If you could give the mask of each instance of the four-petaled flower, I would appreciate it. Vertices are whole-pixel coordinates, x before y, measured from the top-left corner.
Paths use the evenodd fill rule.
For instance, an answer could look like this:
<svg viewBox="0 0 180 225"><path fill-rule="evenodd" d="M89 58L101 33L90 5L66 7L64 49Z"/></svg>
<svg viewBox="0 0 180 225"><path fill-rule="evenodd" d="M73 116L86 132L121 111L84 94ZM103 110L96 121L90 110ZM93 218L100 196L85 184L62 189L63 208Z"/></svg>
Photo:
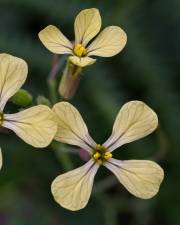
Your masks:
<svg viewBox="0 0 180 225"><path fill-rule="evenodd" d="M0 127L4 127L12 130L22 139L27 143L35 147L42 148L47 146L52 141L57 130L57 123L55 122L55 118L54 114L50 108L46 106L42 105L35 106L25 110L19 112L14 114L7 114L3 113L5 105L9 98L13 96L20 88L26 80L28 71L27 65L25 61L19 58L6 54L0 54ZM0 163L2 167L2 155L0 155Z"/></svg>
<svg viewBox="0 0 180 225"><path fill-rule="evenodd" d="M119 147L125 144L139 139L153 132L156 128L158 124L158 119L156 113L141 101L130 101L122 107L117 116L114 124L112 133L108 140L103 145L96 144L89 134L86 126L79 112L70 103L66 102L57 103L53 108L53 110L57 116L58 130L56 134L55 139L62 142L78 146L88 151L91 157L91 159L84 165L74 170L58 176L52 183L51 190L55 200L58 203L63 207L75 211L84 208L89 200L93 185L94 177L101 164L106 167L111 171L130 193L140 198L145 199L153 197L158 191L164 176L164 173L161 167L153 161L145 160L127 160L123 161L112 158L112 152Z"/></svg>
<svg viewBox="0 0 180 225"><path fill-rule="evenodd" d="M118 26L110 26L104 29L88 47L87 45L91 39L92 40L99 32L101 27L101 17L97 8L92 8L90 9L86 9L81 11L77 16L75 20L74 26L75 36L75 43L71 43L62 33L58 28L52 25L48 26L39 33L39 37L41 41L47 49L56 54L66 54L70 55L69 60L74 64L78 66L82 67L95 63L93 62L97 61L89 56L95 56L110 57L115 55L119 53L124 47L126 45L127 39L126 33Z"/></svg>

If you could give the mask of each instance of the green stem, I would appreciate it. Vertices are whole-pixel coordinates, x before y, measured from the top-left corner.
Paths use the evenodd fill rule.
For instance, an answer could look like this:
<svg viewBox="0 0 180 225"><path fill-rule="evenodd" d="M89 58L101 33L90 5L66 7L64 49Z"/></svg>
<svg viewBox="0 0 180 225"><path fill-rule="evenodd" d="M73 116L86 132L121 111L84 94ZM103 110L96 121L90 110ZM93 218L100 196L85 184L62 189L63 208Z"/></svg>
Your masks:
<svg viewBox="0 0 180 225"><path fill-rule="evenodd" d="M54 54L52 58L52 67L50 73L49 73L47 82L48 82L49 93L50 95L50 99L53 105L54 104L58 102L57 82L57 79L56 79L58 72L63 65L65 61L65 60L64 56L62 59L62 56L60 61L59 59L59 55L55 54Z"/></svg>
<svg viewBox="0 0 180 225"><path fill-rule="evenodd" d="M52 66L51 70L48 76L48 80L47 81L49 90L50 100L52 104L53 105L59 101L60 101L59 98L57 90L57 81L56 77L59 70L62 65L63 65L64 61L63 59L61 63L59 61L59 56L57 55L53 55ZM66 149L63 144L56 142L52 142L51 147L56 155L57 157L57 158L65 171L73 169L73 164L69 154L67 150L66 152Z"/></svg>
<svg viewBox="0 0 180 225"><path fill-rule="evenodd" d="M104 222L105 225L117 225L120 223L117 220L117 215L118 213L117 206L114 202L111 197L107 196L109 195L104 192L100 192L102 193L98 193L98 195L96 195L97 200L99 201L103 208Z"/></svg>
<svg viewBox="0 0 180 225"><path fill-rule="evenodd" d="M58 102L57 89L57 85L56 80L49 80L48 83L49 92L51 103L54 104Z"/></svg>
<svg viewBox="0 0 180 225"><path fill-rule="evenodd" d="M117 184L117 181L114 176L110 176L96 183L94 189L93 193L95 194L105 191L110 188L116 184Z"/></svg>
<svg viewBox="0 0 180 225"><path fill-rule="evenodd" d="M73 163L71 159L68 151L66 151L66 149L64 145L65 144L61 144L57 142L53 142L51 145L52 148L58 159L63 167L63 168L65 171L72 170L74 168Z"/></svg>

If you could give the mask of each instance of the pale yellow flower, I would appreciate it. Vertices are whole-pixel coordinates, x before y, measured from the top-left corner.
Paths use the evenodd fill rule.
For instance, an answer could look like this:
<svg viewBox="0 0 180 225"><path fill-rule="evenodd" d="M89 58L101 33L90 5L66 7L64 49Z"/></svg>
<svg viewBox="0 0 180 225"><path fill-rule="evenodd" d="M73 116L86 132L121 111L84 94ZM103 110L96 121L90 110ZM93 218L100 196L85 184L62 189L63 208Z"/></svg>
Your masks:
<svg viewBox="0 0 180 225"><path fill-rule="evenodd" d="M74 26L75 36L75 42L71 43L62 33L58 28L52 25L48 26L39 33L39 37L41 41L47 49L56 54L66 54L71 55L69 58L72 63L78 66L82 67L95 63L93 62L97 61L89 56L95 56L110 57L115 55L119 53L124 47L126 45L127 39L126 33L118 26L112 26L106 27L88 46L87 44L99 33L101 26L101 17L99 13L99 10L95 8L87 9L81 11L77 16L75 20Z"/></svg>
<svg viewBox="0 0 180 225"><path fill-rule="evenodd" d="M27 143L35 147L42 148L47 146L52 141L57 130L57 123L55 122L55 118L54 114L49 107L42 105L35 106L20 112L13 114L7 114L3 112L5 105L10 97L12 97L20 88L24 83L27 77L28 69L27 65L25 61L19 58L6 54L0 54L0 126L10 129L13 131L22 139ZM2 155L0 155L0 167L2 164Z"/></svg>
<svg viewBox="0 0 180 225"><path fill-rule="evenodd" d="M57 103L53 108L54 111L57 116L58 130L55 139L61 142L78 146L86 150L90 154L91 158L86 164L74 170L58 176L53 182L51 188L55 201L63 207L75 211L84 208L89 200L93 185L94 177L101 164L113 172L120 182L129 192L137 197L144 199L148 199L154 196L158 191L164 176L164 173L161 167L153 161L145 160L127 160L123 161L112 158L112 152L119 147L125 144L139 139L146 136L151 133L157 128L158 120L156 113L145 104L139 101L130 101L122 107L117 116L114 124L112 133L108 140L103 145L96 144L89 134L86 126L79 112L70 104L66 102Z"/></svg>

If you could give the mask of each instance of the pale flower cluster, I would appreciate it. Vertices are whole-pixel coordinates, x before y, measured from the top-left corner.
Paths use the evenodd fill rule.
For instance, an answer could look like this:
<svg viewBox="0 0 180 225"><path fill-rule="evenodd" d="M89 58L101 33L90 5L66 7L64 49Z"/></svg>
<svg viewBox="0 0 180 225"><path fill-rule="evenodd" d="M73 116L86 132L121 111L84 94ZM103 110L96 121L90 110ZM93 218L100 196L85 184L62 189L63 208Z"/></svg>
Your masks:
<svg viewBox="0 0 180 225"><path fill-rule="evenodd" d="M113 158L113 151L123 145L140 139L152 133L158 127L158 119L156 113L144 103L140 101L131 101L123 105L116 117L110 137L101 145L96 143L90 136L85 123L77 109L69 103L64 101L54 105L52 109L44 105L38 105L13 114L5 114L4 109L7 102L21 87L24 83L27 77L28 69L26 62L19 58L6 54L0 54L0 126L10 129L18 136L28 144L38 148L43 148L49 145L53 139L60 142L77 146L85 150L89 153L90 159L85 165L56 177L52 184L51 189L55 201L63 207L74 211L84 208L88 202L91 194L95 175L100 166L104 166L112 172L116 176L119 181L130 193L139 198L146 199L153 197L158 191L164 176L163 170L157 163L147 160L118 160ZM127 38L125 32L120 28L116 26L110 26L106 28L88 45L89 41L93 39L98 33L101 27L101 18L98 10L93 8L81 11L76 17L74 26L75 34L75 42L71 43L61 32L59 29L51 25L47 27L38 34L43 44L52 52L58 54L68 54L71 62L76 65L82 67L89 65L96 61L89 56L100 56L107 57L112 56L118 53L124 48ZM0 153L0 168L2 165L2 156Z"/></svg>

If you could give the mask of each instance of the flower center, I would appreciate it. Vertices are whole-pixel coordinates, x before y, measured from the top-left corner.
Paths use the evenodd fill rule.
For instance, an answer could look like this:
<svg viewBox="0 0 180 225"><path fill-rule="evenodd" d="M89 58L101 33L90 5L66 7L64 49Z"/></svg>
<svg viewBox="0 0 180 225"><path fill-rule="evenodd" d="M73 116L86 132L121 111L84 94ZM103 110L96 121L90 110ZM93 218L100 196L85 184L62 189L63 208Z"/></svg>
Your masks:
<svg viewBox="0 0 180 225"><path fill-rule="evenodd" d="M4 117L3 118L3 114L4 113L0 112L0 128L2 126Z"/></svg>
<svg viewBox="0 0 180 225"><path fill-rule="evenodd" d="M74 48L74 51L75 55L80 56L78 57L85 56L87 52L85 47L84 46L80 44L76 44Z"/></svg>
<svg viewBox="0 0 180 225"><path fill-rule="evenodd" d="M108 151L108 149L103 146L99 144L97 144L93 150L92 157L94 160L96 162L101 165L102 164L106 161L108 161L111 157L112 159L112 153Z"/></svg>

